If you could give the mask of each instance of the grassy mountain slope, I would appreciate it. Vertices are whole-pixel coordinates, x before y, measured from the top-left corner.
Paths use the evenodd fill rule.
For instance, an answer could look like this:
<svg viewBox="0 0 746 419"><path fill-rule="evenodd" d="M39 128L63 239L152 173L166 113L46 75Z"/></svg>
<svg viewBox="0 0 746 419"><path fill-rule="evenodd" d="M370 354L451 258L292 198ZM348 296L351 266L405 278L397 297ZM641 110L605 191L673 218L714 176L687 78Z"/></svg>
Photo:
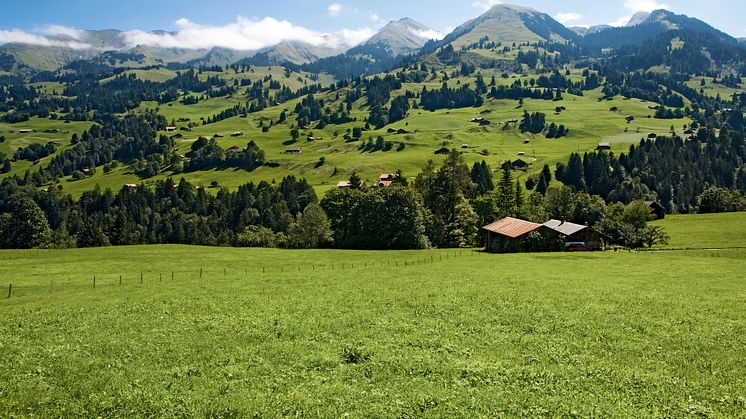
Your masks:
<svg viewBox="0 0 746 419"><path fill-rule="evenodd" d="M574 40L577 35L547 15L525 7L506 5L496 5L482 15L465 23L458 27L440 43L444 45L450 43L457 47L477 42L484 37L488 37L492 41L499 41L505 43L511 43L534 42L546 40Z"/></svg>
<svg viewBox="0 0 746 419"><path fill-rule="evenodd" d="M428 41L428 37L424 35L432 31L431 29L424 25L409 18L402 18L404 19L390 22L385 26L375 35L362 45L379 45L386 49L393 56L412 53L418 51Z"/></svg>

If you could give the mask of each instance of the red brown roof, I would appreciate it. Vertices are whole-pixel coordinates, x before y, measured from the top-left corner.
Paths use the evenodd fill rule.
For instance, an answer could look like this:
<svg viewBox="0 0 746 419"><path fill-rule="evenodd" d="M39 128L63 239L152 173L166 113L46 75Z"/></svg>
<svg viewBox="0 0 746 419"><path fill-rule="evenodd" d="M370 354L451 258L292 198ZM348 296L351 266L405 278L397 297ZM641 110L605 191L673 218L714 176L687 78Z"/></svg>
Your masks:
<svg viewBox="0 0 746 419"><path fill-rule="evenodd" d="M484 229L494 233L513 238L519 237L541 227L543 225L527 221L508 217L483 227Z"/></svg>

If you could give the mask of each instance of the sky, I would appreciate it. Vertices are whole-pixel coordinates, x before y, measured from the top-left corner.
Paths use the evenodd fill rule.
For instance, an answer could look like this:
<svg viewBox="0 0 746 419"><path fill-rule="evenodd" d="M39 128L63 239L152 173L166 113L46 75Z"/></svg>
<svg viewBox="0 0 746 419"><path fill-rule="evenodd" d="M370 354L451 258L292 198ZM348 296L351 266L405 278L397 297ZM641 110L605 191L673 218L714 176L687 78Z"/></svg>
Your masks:
<svg viewBox="0 0 746 419"><path fill-rule="evenodd" d="M352 46L367 39L390 20L409 17L433 29L419 35L429 38L441 37L466 20L476 17L500 0L429 0L425 1L361 0L337 0L319 1L297 0L212 0L206 1L176 0L44 0L9 0L3 6L0 15L0 43L21 42L82 48L88 47L77 29L124 29L127 44L133 46L138 44L168 47L205 47L220 46L237 49L258 49L285 40L302 40L316 45L333 47ZM709 0L704 8L701 0L511 0L504 3L526 6L548 14L567 26L586 26L600 24L623 25L634 12L663 8L698 18L736 37L746 37L746 24L742 18L746 9L744 0ZM49 39L43 36L63 34L71 37L63 41ZM153 30L177 31L177 34L151 34Z"/></svg>

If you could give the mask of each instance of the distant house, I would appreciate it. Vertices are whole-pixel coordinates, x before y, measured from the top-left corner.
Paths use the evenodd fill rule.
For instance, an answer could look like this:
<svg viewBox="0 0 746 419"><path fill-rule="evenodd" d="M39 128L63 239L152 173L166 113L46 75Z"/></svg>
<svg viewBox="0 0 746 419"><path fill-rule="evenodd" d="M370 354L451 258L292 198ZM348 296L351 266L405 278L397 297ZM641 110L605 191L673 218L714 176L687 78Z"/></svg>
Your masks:
<svg viewBox="0 0 746 419"><path fill-rule="evenodd" d="M187 126L183 126L179 128L181 129L179 130L184 131L191 131L191 129Z"/></svg>
<svg viewBox="0 0 746 419"><path fill-rule="evenodd" d="M523 144L528 144L530 143L530 139L524 139Z"/></svg>
<svg viewBox="0 0 746 419"><path fill-rule="evenodd" d="M467 144L462 144L461 147L463 149L468 149L469 147L469 145Z"/></svg>
<svg viewBox="0 0 746 419"><path fill-rule="evenodd" d="M36 133L36 130L34 129L21 129L18 131L21 135L22 134Z"/></svg>
<svg viewBox="0 0 746 419"><path fill-rule="evenodd" d="M657 138L657 134L653 133L649 133L647 137L647 138L652 139L653 139Z"/></svg>
<svg viewBox="0 0 746 419"><path fill-rule="evenodd" d="M240 154L241 153L245 152L244 151L243 149L237 146L233 146L229 148L228 147L227 152Z"/></svg>
<svg viewBox="0 0 746 419"><path fill-rule="evenodd" d="M411 132L405 129L399 129L395 132L398 134L408 134Z"/></svg>
<svg viewBox="0 0 746 419"><path fill-rule="evenodd" d="M486 250L495 253L509 253L539 251L556 251L561 250L562 246L561 236L558 232L543 225L519 219L508 217L483 227L483 230L486 234Z"/></svg>
<svg viewBox="0 0 746 419"><path fill-rule="evenodd" d="M232 133L231 136L234 137L239 137L244 135L244 133L240 131L239 131Z"/></svg>
<svg viewBox="0 0 746 419"><path fill-rule="evenodd" d="M491 123L491 121L487 120L484 118L474 118L470 120L470 122L477 123L478 123L483 126L490 125Z"/></svg>
<svg viewBox="0 0 746 419"><path fill-rule="evenodd" d="M394 173L394 174L385 173L380 175L379 178L378 186L381 187L389 187L399 178L399 174Z"/></svg>
<svg viewBox="0 0 746 419"><path fill-rule="evenodd" d="M602 142L601 144L600 142L596 148L596 150L601 151L608 151L612 149L611 145L607 142Z"/></svg>
<svg viewBox="0 0 746 419"><path fill-rule="evenodd" d="M512 162L511 163L511 168L514 170L527 170L529 166L529 164L523 160L522 159L518 159Z"/></svg>
<svg viewBox="0 0 746 419"><path fill-rule="evenodd" d="M190 118L186 118L182 117L177 120L180 122L189 122L190 120Z"/></svg>
<svg viewBox="0 0 746 419"><path fill-rule="evenodd" d="M215 133L213 136L213 138L224 138L224 135L219 133Z"/></svg>
<svg viewBox="0 0 746 419"><path fill-rule="evenodd" d="M434 154L439 155L446 155L451 151L446 147L442 147L440 148L434 152Z"/></svg>
<svg viewBox="0 0 746 419"><path fill-rule="evenodd" d="M295 147L290 147L286 148L284 152L287 154L301 154L302 150L302 147L294 146Z"/></svg>
<svg viewBox="0 0 746 419"><path fill-rule="evenodd" d="M348 181L340 181L339 183L338 181L337 187L341 189L348 188L352 187L352 184ZM365 186L365 182L361 180L358 184L357 187L358 188L362 188Z"/></svg>
<svg viewBox="0 0 746 419"><path fill-rule="evenodd" d="M137 189L138 187L138 185L136 184L125 184L124 186L128 189Z"/></svg>
<svg viewBox="0 0 746 419"><path fill-rule="evenodd" d="M167 126L166 128L165 126L165 131L170 132L176 131L177 129L177 127L173 126Z"/></svg>
<svg viewBox="0 0 746 419"><path fill-rule="evenodd" d="M651 208L651 214L654 214L657 220L661 220L665 218L665 213L666 213L665 209L659 202L655 201L648 201L644 202Z"/></svg>
<svg viewBox="0 0 746 419"><path fill-rule="evenodd" d="M320 141L324 139L320 137L314 137L309 135L306 139L307 142Z"/></svg>
<svg viewBox="0 0 746 419"><path fill-rule="evenodd" d="M514 118L510 119L509 118L506 122L506 124L513 124L518 123L518 119Z"/></svg>
<svg viewBox="0 0 746 419"><path fill-rule="evenodd" d="M559 233L564 240L565 250L600 250L602 246L601 235L589 226L576 224L553 219L543 224L543 225Z"/></svg>

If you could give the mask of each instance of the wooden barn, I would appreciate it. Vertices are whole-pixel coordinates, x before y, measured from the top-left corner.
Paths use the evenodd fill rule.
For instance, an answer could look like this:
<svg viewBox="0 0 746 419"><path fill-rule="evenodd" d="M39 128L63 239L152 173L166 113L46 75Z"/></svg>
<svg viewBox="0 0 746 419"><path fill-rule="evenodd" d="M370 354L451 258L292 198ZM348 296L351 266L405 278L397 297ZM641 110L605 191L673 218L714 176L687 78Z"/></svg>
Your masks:
<svg viewBox="0 0 746 419"><path fill-rule="evenodd" d="M651 214L655 215L656 219L657 220L661 220L665 218L665 213L666 213L665 209L659 202L655 201L646 201L646 203L651 209Z"/></svg>
<svg viewBox="0 0 746 419"><path fill-rule="evenodd" d="M557 251L562 249L562 239L558 232L540 224L514 218L508 217L495 222L482 228L486 233L486 251L496 253L536 252L543 251Z"/></svg>
<svg viewBox="0 0 746 419"><path fill-rule="evenodd" d="M563 239L565 250L571 251L574 250L601 250L602 246L602 239L600 234L592 228L588 226L553 219L543 224L543 225L559 233Z"/></svg>

